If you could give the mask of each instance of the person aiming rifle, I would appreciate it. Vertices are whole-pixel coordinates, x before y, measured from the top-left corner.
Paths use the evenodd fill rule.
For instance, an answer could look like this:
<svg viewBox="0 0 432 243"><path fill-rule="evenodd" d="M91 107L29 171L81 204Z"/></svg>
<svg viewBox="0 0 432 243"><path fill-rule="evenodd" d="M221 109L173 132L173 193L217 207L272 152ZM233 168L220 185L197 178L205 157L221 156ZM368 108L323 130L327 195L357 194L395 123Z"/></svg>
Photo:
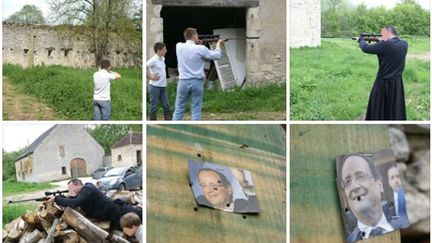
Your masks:
<svg viewBox="0 0 432 243"><path fill-rule="evenodd" d="M204 65L206 60L217 60L221 58L222 53L221 46L224 42L224 39L219 39L216 44L216 47L213 51L204 46L195 44L200 41L198 35L196 28L186 28L183 33L186 42L182 43L177 43L176 48L179 76L173 120L182 120L184 113L186 103L190 95L192 100L191 109L191 120L201 120L201 113L204 90Z"/></svg>
<svg viewBox="0 0 432 243"><path fill-rule="evenodd" d="M406 120L406 113L403 82L402 77L405 66L405 61L408 48L408 43L398 37L395 27L389 25L381 28L381 41L376 40L378 36L360 36L358 39L359 46L362 51L368 54L375 54L378 58L379 67L373 87L369 97L369 100L365 120ZM368 40L378 41L376 44L367 44Z"/></svg>

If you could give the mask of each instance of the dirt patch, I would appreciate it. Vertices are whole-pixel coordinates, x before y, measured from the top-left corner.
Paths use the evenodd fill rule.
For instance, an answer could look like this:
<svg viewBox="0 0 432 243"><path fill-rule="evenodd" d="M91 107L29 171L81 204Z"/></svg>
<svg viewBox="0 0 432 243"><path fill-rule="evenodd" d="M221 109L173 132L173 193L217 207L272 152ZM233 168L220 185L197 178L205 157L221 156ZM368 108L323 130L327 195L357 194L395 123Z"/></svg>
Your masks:
<svg viewBox="0 0 432 243"><path fill-rule="evenodd" d="M423 61L429 61L430 57L430 52L426 52L428 53L414 53L412 54L408 53L407 56L409 59L415 59Z"/></svg>
<svg viewBox="0 0 432 243"><path fill-rule="evenodd" d="M34 98L24 94L19 93L7 77L3 77L3 119L6 120L59 120L55 115L52 109L46 105L39 102Z"/></svg>

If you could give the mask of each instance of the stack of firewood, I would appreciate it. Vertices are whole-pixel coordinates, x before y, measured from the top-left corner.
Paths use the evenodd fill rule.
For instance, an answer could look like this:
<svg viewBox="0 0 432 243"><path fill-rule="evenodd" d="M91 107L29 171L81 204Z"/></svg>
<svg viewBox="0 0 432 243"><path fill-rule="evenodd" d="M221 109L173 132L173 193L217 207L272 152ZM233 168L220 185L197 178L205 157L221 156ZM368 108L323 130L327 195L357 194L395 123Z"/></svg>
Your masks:
<svg viewBox="0 0 432 243"><path fill-rule="evenodd" d="M3 242L36 243L48 243L55 242L74 243L87 242L91 243L96 242L128 242L121 231L115 230L110 231L110 221L101 221L93 219L88 219L79 212L68 207L61 207L55 204L50 204L44 201L33 212L29 211L23 215L15 219L5 226L3 233ZM125 191L110 194L113 199L119 198L129 202L134 202L134 204L142 205L142 196L141 192L129 192Z"/></svg>

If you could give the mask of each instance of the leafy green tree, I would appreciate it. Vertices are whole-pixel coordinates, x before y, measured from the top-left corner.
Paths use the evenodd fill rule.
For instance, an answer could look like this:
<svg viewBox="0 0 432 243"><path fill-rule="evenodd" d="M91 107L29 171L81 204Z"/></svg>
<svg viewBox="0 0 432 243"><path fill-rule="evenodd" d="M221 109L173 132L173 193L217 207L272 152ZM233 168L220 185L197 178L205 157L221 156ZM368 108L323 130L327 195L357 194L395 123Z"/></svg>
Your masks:
<svg viewBox="0 0 432 243"><path fill-rule="evenodd" d="M21 150L10 152L5 152L7 151L3 150L3 163L2 167L3 171L3 181L16 181L15 161L18 157L23 151L23 149L19 149Z"/></svg>
<svg viewBox="0 0 432 243"><path fill-rule="evenodd" d="M98 125L92 128L88 127L87 130L91 135L104 149L106 155L111 155L111 146L124 136L127 135L130 130L134 132L142 132L142 125L138 125L130 124L132 125L114 124L104 124Z"/></svg>
<svg viewBox="0 0 432 243"><path fill-rule="evenodd" d="M8 18L8 21L11 22L26 24L44 24L45 22L42 11L34 5L24 5L21 10L20 10L12 15Z"/></svg>
<svg viewBox="0 0 432 243"><path fill-rule="evenodd" d="M52 15L51 22L58 24L64 24L79 25L84 27L80 33L90 39L92 44L90 49L94 51L96 63L96 67L99 67L102 59L108 55L108 48L110 40L110 34L114 32L120 37L130 41L134 40L137 41L136 35L137 29L133 19L135 14L140 11L140 1L134 0L50 0L49 2Z"/></svg>

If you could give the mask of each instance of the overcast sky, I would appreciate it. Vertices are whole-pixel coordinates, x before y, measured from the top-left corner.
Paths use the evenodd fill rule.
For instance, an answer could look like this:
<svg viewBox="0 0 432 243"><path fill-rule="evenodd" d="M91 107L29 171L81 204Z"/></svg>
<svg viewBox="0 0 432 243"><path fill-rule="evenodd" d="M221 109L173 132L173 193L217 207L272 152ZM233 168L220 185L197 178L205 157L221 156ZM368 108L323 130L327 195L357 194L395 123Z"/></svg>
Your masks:
<svg viewBox="0 0 432 243"><path fill-rule="evenodd" d="M3 125L3 149L9 152L15 151L25 147L30 144L51 127L53 126L53 124L49 125L44 125L36 124L38 125L30 124L32 125L26 124L20 124L18 125Z"/></svg>
<svg viewBox="0 0 432 243"><path fill-rule="evenodd" d="M2 13L2 19L4 20L8 18L14 13L22 9L23 6L28 4L29 5L34 5L36 6L42 11L45 18L48 16L49 8L49 6L46 0L3 0L2 3L3 10Z"/></svg>

